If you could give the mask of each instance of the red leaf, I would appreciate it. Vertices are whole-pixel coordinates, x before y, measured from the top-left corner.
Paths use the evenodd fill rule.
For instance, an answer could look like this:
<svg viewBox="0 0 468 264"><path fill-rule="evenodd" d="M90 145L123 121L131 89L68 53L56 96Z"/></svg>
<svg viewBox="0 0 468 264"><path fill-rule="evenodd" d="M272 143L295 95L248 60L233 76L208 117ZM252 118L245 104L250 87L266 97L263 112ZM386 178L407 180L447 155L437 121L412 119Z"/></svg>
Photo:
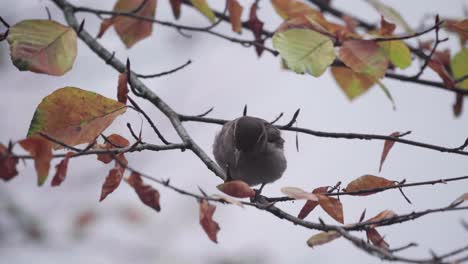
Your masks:
<svg viewBox="0 0 468 264"><path fill-rule="evenodd" d="M51 159L52 159L52 149L53 143L39 136L32 136L18 142L26 151L28 151L33 158L35 163L35 167L38 177L38 185L42 185L47 178L49 172Z"/></svg>
<svg viewBox="0 0 468 264"><path fill-rule="evenodd" d="M329 214L332 218L339 222L343 224L344 222L343 212L343 208L341 203L338 199L330 197L324 195L316 194L319 198L319 203L323 210Z"/></svg>
<svg viewBox="0 0 468 264"><path fill-rule="evenodd" d="M56 172L52 180L51 185L52 186L58 186L62 183L65 178L67 173L67 169L69 160L73 155L75 153L71 152L68 152L64 158L64 159L60 161L60 163L55 166L56 170Z"/></svg>
<svg viewBox="0 0 468 264"><path fill-rule="evenodd" d="M105 142L105 144L101 145L99 145L95 148L106 150L116 148L116 146L121 147L126 147L130 145L129 141L123 137L117 134L113 134L109 136L108 135L107 140L110 142ZM112 155L108 154L97 154L97 159L102 162L106 164L110 163L113 160Z"/></svg>
<svg viewBox="0 0 468 264"><path fill-rule="evenodd" d="M132 173L127 180L126 180L129 185L132 186L142 202L146 205L152 208L158 212L161 210L160 205L159 198L160 200L160 195L158 191L152 187L148 185L145 185L139 173L135 172L132 172Z"/></svg>
<svg viewBox="0 0 468 264"><path fill-rule="evenodd" d="M318 201L314 201L308 200L304 205L298 215L298 218L303 219L312 211L316 208L315 207L320 203ZM317 194L323 193L327 192L328 187L320 187L313 190L312 193Z"/></svg>
<svg viewBox="0 0 468 264"><path fill-rule="evenodd" d="M210 205L207 200L203 200L200 202L199 215L199 220L200 224L208 236L213 242L217 243L217 234L220 229L220 228L217 222L215 222L212 218L216 208L214 205Z"/></svg>
<svg viewBox="0 0 468 264"><path fill-rule="evenodd" d="M110 170L110 171L103 184L101 194L100 201L102 201L119 186L123 176L122 170L118 167L117 166Z"/></svg>
<svg viewBox="0 0 468 264"><path fill-rule="evenodd" d="M381 16L381 22L380 26L381 26L379 31L379 35L385 36L389 36L393 35L393 33L396 27L396 25L385 20L383 16Z"/></svg>
<svg viewBox="0 0 468 264"><path fill-rule="evenodd" d="M389 249L389 245L379 233L375 228L371 228L366 230L366 234L369 241L370 240L374 245L383 249Z"/></svg>
<svg viewBox="0 0 468 264"><path fill-rule="evenodd" d="M0 178L6 181L10 180L18 174L16 167L16 166L18 162L18 158L14 157L12 157L10 152L9 151L4 145L0 144Z"/></svg>
<svg viewBox="0 0 468 264"><path fill-rule="evenodd" d="M112 18L106 18L108 19L104 19L101 23L99 31L97 35L97 38L101 38L105 33L114 23L114 19Z"/></svg>
<svg viewBox="0 0 468 264"><path fill-rule="evenodd" d="M429 60L428 65L429 67L439 75L447 88L454 88L455 86L455 82L453 78L444 66L442 62L436 58L434 57Z"/></svg>
<svg viewBox="0 0 468 264"><path fill-rule="evenodd" d="M180 18L181 10L181 6L182 0L170 0L170 3L173 14L176 19L178 19Z"/></svg>
<svg viewBox="0 0 468 264"><path fill-rule="evenodd" d="M349 192L356 192L364 190L372 189L389 187L395 185L395 181L388 180L384 178L371 175L364 175L350 182L344 190L344 191ZM358 194L356 195L364 196L373 194L378 192L365 192L367 193Z"/></svg>
<svg viewBox="0 0 468 264"><path fill-rule="evenodd" d="M119 74L117 91L117 95L118 101L124 104L128 103L127 102L127 97L129 90L127 84L127 73L125 72L120 74Z"/></svg>
<svg viewBox="0 0 468 264"><path fill-rule="evenodd" d="M392 148L395 142L396 141L386 140L384 143L383 151L382 151L380 163L379 172L381 171L383 164L389 152ZM396 137L400 135L400 132L393 132L393 133L389 135L392 137Z"/></svg>
<svg viewBox="0 0 468 264"><path fill-rule="evenodd" d="M242 27L241 17L243 9L241 5L239 4L237 0L227 0L228 2L229 17L232 27L233 32L241 33Z"/></svg>
<svg viewBox="0 0 468 264"><path fill-rule="evenodd" d="M231 181L218 185L217 188L221 191L227 194L237 198L246 198L253 197L255 196L255 192L248 184L244 182L239 180L234 180L236 181Z"/></svg>
<svg viewBox="0 0 468 264"><path fill-rule="evenodd" d="M256 13L257 11L257 7L256 3L253 3L250 9L248 24L255 37L255 42L259 44L263 45L265 41L266 40L262 39L262 35L263 27L264 23L259 20ZM255 46L256 51L258 56L260 57L264 50L264 48L260 46Z"/></svg>

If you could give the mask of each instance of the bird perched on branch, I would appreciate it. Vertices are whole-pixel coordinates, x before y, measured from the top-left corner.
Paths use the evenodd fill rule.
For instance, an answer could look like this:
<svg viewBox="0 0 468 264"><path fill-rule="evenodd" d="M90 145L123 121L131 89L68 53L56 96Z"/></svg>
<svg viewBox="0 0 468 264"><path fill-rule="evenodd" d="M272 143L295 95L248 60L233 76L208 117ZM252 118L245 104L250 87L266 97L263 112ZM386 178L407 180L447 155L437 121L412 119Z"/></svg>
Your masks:
<svg viewBox="0 0 468 264"><path fill-rule="evenodd" d="M229 180L241 180L252 186L262 184L261 190L266 183L270 183L275 181L281 177L287 166L287 162L283 150L284 140L282 139L280 130L273 125L263 119L247 116L243 116L232 121L225 123L220 132L216 135L213 147L213 153L217 162L226 173Z"/></svg>

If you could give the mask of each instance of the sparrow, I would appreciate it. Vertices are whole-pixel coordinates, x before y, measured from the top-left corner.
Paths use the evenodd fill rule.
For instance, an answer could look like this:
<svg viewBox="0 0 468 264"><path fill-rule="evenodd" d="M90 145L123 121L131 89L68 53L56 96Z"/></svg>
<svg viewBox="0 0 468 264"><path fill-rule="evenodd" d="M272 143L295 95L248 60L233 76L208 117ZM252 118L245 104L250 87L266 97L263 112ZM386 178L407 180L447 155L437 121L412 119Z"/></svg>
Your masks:
<svg viewBox="0 0 468 264"><path fill-rule="evenodd" d="M216 161L225 172L227 176L227 181L232 180L241 180L252 186L261 184L260 191L265 184L274 182L280 178L286 169L287 163L283 150L284 142L279 129L265 120L259 118L248 116L244 116L225 123L220 132L216 135L213 146L213 153Z"/></svg>

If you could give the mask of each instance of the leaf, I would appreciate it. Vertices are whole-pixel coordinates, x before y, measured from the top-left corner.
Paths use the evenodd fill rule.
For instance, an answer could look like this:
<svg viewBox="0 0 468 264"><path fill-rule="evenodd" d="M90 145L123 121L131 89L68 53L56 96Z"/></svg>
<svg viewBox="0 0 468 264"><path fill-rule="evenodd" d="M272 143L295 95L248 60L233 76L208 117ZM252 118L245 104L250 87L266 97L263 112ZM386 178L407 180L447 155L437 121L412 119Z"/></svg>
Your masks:
<svg viewBox="0 0 468 264"><path fill-rule="evenodd" d="M10 53L13 64L21 71L29 71L57 76L63 75L71 69L74 63L77 53L77 40L75 31L71 28L60 24L51 20L24 20L10 27L7 40L10 46Z"/></svg>
<svg viewBox="0 0 468 264"><path fill-rule="evenodd" d="M446 20L444 23L445 28L450 31L454 32L458 34L460 38L460 42L462 46L464 46L466 41L468 38L468 19L465 19L460 21Z"/></svg>
<svg viewBox="0 0 468 264"><path fill-rule="evenodd" d="M373 41L367 40L349 40L345 41L339 51L339 58L349 67L356 72L366 74L376 78L380 78L384 76L388 66L388 61L385 56L380 46Z"/></svg>
<svg viewBox="0 0 468 264"><path fill-rule="evenodd" d="M298 73L304 73L306 72L315 77L322 75L328 66L333 62L336 57L332 41L327 37L310 29L292 29L282 32L276 32L273 37L273 45L276 50L278 50L281 56L285 61L288 68Z"/></svg>
<svg viewBox="0 0 468 264"><path fill-rule="evenodd" d="M200 202L199 213L199 220L200 224L208 236L213 242L217 243L217 234L220 229L220 228L217 222L215 222L212 218L216 208L214 205L210 205L207 200L203 200Z"/></svg>
<svg viewBox="0 0 468 264"><path fill-rule="evenodd" d="M67 152L67 153L63 159L55 166L56 170L56 172L52 180L51 185L52 186L59 186L64 180L66 176L67 172L68 165L69 159L75 154L72 152Z"/></svg>
<svg viewBox="0 0 468 264"><path fill-rule="evenodd" d="M468 193L465 193L459 197L454 201L450 204L450 207L455 207L461 204L466 201L468 201Z"/></svg>
<svg viewBox="0 0 468 264"><path fill-rule="evenodd" d="M408 24L397 11L393 8L380 2L379 0L365 0L375 9L383 16L392 22L404 28L406 32L411 33L415 33L412 29Z"/></svg>
<svg viewBox="0 0 468 264"><path fill-rule="evenodd" d="M242 24L241 17L243 9L243 7L239 4L237 0L227 0L228 2L229 19L232 26L232 29L234 32L241 33L242 29Z"/></svg>
<svg viewBox="0 0 468 264"><path fill-rule="evenodd" d="M349 192L357 192L365 190L373 189L390 187L396 185L395 181L388 180L384 178L376 176L370 175L364 175L352 181L348 184L344 190L344 191ZM355 194L361 196L365 196L377 193L379 191L374 191L376 192L368 192L359 194Z"/></svg>
<svg viewBox="0 0 468 264"><path fill-rule="evenodd" d="M160 203L160 195L158 191L159 190L154 189L152 186L144 184L143 180L141 178L140 174L136 172L132 172L132 173L127 180L126 180L129 185L132 186L142 202L146 205L152 208L158 212L161 210Z"/></svg>
<svg viewBox="0 0 468 264"><path fill-rule="evenodd" d="M454 78L458 79L468 75L468 48L465 48L461 50L451 59L450 65L453 75ZM468 89L468 78L463 81L458 83L458 86L465 89Z"/></svg>
<svg viewBox="0 0 468 264"><path fill-rule="evenodd" d="M180 19L181 9L182 0L170 0L170 3L173 14L176 19Z"/></svg>
<svg viewBox="0 0 468 264"><path fill-rule="evenodd" d="M327 232L322 232L315 235L314 235L307 240L307 245L312 248L316 246L325 244L334 240L342 236L336 231L329 231Z"/></svg>
<svg viewBox="0 0 468 264"><path fill-rule="evenodd" d="M114 23L114 19L112 18L108 18L103 20L102 20L99 31L96 37L99 38L101 38Z"/></svg>
<svg viewBox="0 0 468 264"><path fill-rule="evenodd" d="M217 188L221 191L231 196L238 198L245 198L254 197L256 193L255 192L248 184L242 181L238 180L233 180L235 181L231 181L218 185Z"/></svg>
<svg viewBox="0 0 468 264"><path fill-rule="evenodd" d="M109 136L108 135L107 140L110 142L105 142L105 144L99 145L95 148L105 150L116 148L116 146L122 148L126 147L130 145L130 142L125 138L117 134L113 134ZM102 162L106 164L110 163L113 159L113 156L110 154L97 154L97 159Z"/></svg>
<svg viewBox="0 0 468 264"><path fill-rule="evenodd" d="M251 6L250 10L248 23L249 27L254 35L255 41L257 43L263 45L265 41L262 37L263 27L264 23L258 19L257 14L257 6L255 2ZM264 50L264 48L260 46L255 46L256 52L259 57L260 57Z"/></svg>
<svg viewBox="0 0 468 264"><path fill-rule="evenodd" d="M397 110L396 109L395 103L393 97L390 92L388 88L379 80L376 80L376 82L381 89L384 93L387 98L391 102L393 109L393 110Z"/></svg>
<svg viewBox="0 0 468 264"><path fill-rule="evenodd" d="M36 109L28 131L28 136L35 135L42 132L59 141L72 146L85 143L93 142L95 138L103 132L113 121L117 116L125 112L126 106L121 103L92 92L73 87L66 87L57 90L45 97Z"/></svg>
<svg viewBox="0 0 468 264"><path fill-rule="evenodd" d="M117 97L118 101L122 103L122 104L126 104L127 100L127 96L129 91L127 84L127 73L124 72L119 74L117 92Z"/></svg>
<svg viewBox="0 0 468 264"><path fill-rule="evenodd" d="M380 164L379 169L379 173L382 169L383 163L384 163L388 154L393 147L393 146L395 143L395 141L389 140L385 140L384 145L381 156ZM391 137L398 137L400 134L400 132L394 132L389 135Z"/></svg>
<svg viewBox="0 0 468 264"><path fill-rule="evenodd" d="M395 30L396 29L396 25L385 20L384 17L385 16L381 16L381 20L379 32L379 35L384 36L391 36Z"/></svg>
<svg viewBox="0 0 468 264"><path fill-rule="evenodd" d="M102 186L100 201L101 202L102 201L119 186L121 181L123 177L123 171L118 167L113 167L109 172Z"/></svg>
<svg viewBox="0 0 468 264"><path fill-rule="evenodd" d="M366 233L368 240L369 240L376 246L383 249L389 249L389 245L379 233L375 228L368 228L370 229L366 229Z"/></svg>
<svg viewBox="0 0 468 264"><path fill-rule="evenodd" d="M227 203L239 206L239 207L244 208L243 204L239 201L229 196L219 194L216 194L212 195L213 198L220 199Z"/></svg>
<svg viewBox="0 0 468 264"><path fill-rule="evenodd" d="M304 3L300 1L292 0L270 0L276 12L285 20L301 17L306 17L311 20L312 20L322 26L327 27L329 23L325 19L321 12Z"/></svg>
<svg viewBox="0 0 468 264"><path fill-rule="evenodd" d="M0 144L0 179L3 179L4 181L8 181L15 177L18 173L16 167L16 166L18 162L18 158L12 156L8 149L2 144Z"/></svg>
<svg viewBox="0 0 468 264"><path fill-rule="evenodd" d="M295 187L283 187L282 189L281 187L281 192L291 198L299 200L303 200L318 201L318 197L315 194L306 192L303 190L299 188Z"/></svg>
<svg viewBox="0 0 468 264"><path fill-rule="evenodd" d="M135 44L141 40L146 38L152 34L153 27L153 23L150 21L146 21L129 17L123 16L115 16L114 19L114 26L117 33L120 38L127 48L131 48ZM118 0L114 7L113 11L118 12L129 12L133 11L140 6L142 0ZM154 19L157 4L157 0L148 0L145 4L135 15L151 19Z"/></svg>
<svg viewBox="0 0 468 264"><path fill-rule="evenodd" d="M365 223L377 222L392 218L398 215L393 212L394 211L389 210L385 210L381 212L380 213L364 222ZM371 228L375 227L375 225L370 225Z"/></svg>
<svg viewBox="0 0 468 264"><path fill-rule="evenodd" d="M307 200L300 212L299 211L298 218L303 219L312 211L314 210L317 205L319 205L319 202L317 201ZM311 192L314 194L326 193L328 189L328 187L320 187L315 189Z"/></svg>
<svg viewBox="0 0 468 264"><path fill-rule="evenodd" d="M52 142L43 138L40 136L32 136L27 138L20 141L19 142L22 148L29 152L32 157L33 157L38 178L38 184L39 186L43 184L47 178L49 172L51 159L52 159Z"/></svg>
<svg viewBox="0 0 468 264"><path fill-rule="evenodd" d="M410 66L412 61L411 58L411 52L408 47L403 41L399 40L394 40L392 41L388 41L378 42L378 44L382 49L385 55L390 61L392 64L401 69L405 69Z"/></svg>
<svg viewBox="0 0 468 264"><path fill-rule="evenodd" d="M363 94L376 83L374 79L364 74L354 72L354 71L346 67L331 67L331 71L332 75L339 86L343 91L349 100L352 100L359 96Z"/></svg>
<svg viewBox="0 0 468 264"><path fill-rule="evenodd" d="M433 56L430 60L429 58L428 66L439 75L443 81L444 85L448 88L454 88L455 86L455 82L453 78L446 68L440 60L434 57Z"/></svg>
<svg viewBox="0 0 468 264"><path fill-rule="evenodd" d="M330 197L323 195L317 194L317 195L319 199L319 203L323 210L328 214L334 219L339 222L343 224L344 222L343 212L343 208L341 203L338 199L331 197Z"/></svg>
<svg viewBox="0 0 468 264"><path fill-rule="evenodd" d="M206 17L208 18L211 23L215 22L216 18L215 14L214 13L207 3L206 0L190 0L194 7L201 13Z"/></svg>

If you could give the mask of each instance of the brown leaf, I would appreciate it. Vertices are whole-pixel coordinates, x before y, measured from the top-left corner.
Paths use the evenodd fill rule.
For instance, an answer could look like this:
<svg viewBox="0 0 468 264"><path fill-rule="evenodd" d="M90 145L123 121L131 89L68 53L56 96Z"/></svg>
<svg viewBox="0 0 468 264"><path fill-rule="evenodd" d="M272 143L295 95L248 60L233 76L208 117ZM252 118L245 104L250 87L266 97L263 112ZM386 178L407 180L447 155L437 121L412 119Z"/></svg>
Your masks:
<svg viewBox="0 0 468 264"><path fill-rule="evenodd" d="M221 191L227 194L237 198L246 198L253 197L255 196L255 192L248 184L244 182L239 180L234 180L236 181L231 181L218 185L217 188Z"/></svg>
<svg viewBox="0 0 468 264"><path fill-rule="evenodd" d="M379 173L382 169L383 164L386 159L387 156L389 152L392 148L395 142L396 141L386 140L385 140L380 162L379 171ZM389 135L392 137L396 137L400 135L400 132L393 132L393 133Z"/></svg>
<svg viewBox="0 0 468 264"><path fill-rule="evenodd" d="M119 186L121 181L123 177L123 173L121 169L120 168L116 166L110 170L103 184L101 193L100 202L102 201Z"/></svg>
<svg viewBox="0 0 468 264"><path fill-rule="evenodd" d="M318 204L319 204L318 201L314 201L308 200L304 205L298 215L298 218L303 219L312 211L313 211ZM311 192L315 194L326 193L328 189L328 187L320 187L315 189Z"/></svg>
<svg viewBox="0 0 468 264"><path fill-rule="evenodd" d="M379 233L375 228L369 228L371 229L366 229L366 233L368 240L369 240L376 246L383 249L389 249L389 245Z"/></svg>
<svg viewBox="0 0 468 264"><path fill-rule="evenodd" d="M117 97L118 101L124 104L128 103L127 102L127 97L129 90L127 84L127 73L125 72L120 74L119 73L117 92Z"/></svg>
<svg viewBox="0 0 468 264"><path fill-rule="evenodd" d="M237 0L226 0L228 1L228 5L229 17L232 27L233 32L241 33L242 29L242 24L241 17L243 9L243 7L239 4Z"/></svg>
<svg viewBox="0 0 468 264"><path fill-rule="evenodd" d="M281 192L291 198L299 200L305 200L318 201L318 196L312 193L309 193L299 188L295 187L283 187L282 189L281 187Z"/></svg>
<svg viewBox="0 0 468 264"><path fill-rule="evenodd" d="M338 199L331 197L329 197L324 195L316 194L319 198L319 203L323 210L328 214L334 219L339 222L343 224L344 223L343 208L341 203Z"/></svg>
<svg viewBox="0 0 468 264"><path fill-rule="evenodd" d="M68 165L69 159L75 154L72 152L68 152L64 158L64 159L60 161L60 163L55 166L56 170L56 172L52 180L51 185L52 186L58 186L62 183L66 176L67 172Z"/></svg>
<svg viewBox="0 0 468 264"><path fill-rule="evenodd" d="M446 69L441 61L434 57L429 60L428 65L432 70L436 72L443 81L444 85L448 88L454 88L455 86L455 82L453 78L450 73Z"/></svg>
<svg viewBox="0 0 468 264"><path fill-rule="evenodd" d="M445 28L450 31L453 32L457 33L459 36L461 45L464 46L468 37L468 19L465 19L460 21L450 20L446 20L444 23Z"/></svg>
<svg viewBox="0 0 468 264"><path fill-rule="evenodd" d="M338 85L343 91L349 100L352 100L360 96L366 92L376 83L375 79L368 75L355 72L347 67L341 67L337 66L335 67L331 67L331 73Z"/></svg>
<svg viewBox="0 0 468 264"><path fill-rule="evenodd" d="M345 41L339 51L339 58L349 67L356 72L366 74L371 76L369 77L380 78L384 76L389 64L387 59L384 53L380 47L376 42L369 40L349 40Z"/></svg>
<svg viewBox="0 0 468 264"><path fill-rule="evenodd" d="M381 16L381 22L380 24L379 35L384 36L389 36L393 35L394 30L396 29L396 25L392 23L385 20L383 16Z"/></svg>
<svg viewBox="0 0 468 264"><path fill-rule="evenodd" d="M101 38L105 33L114 23L114 19L112 18L109 18L102 20L98 34L97 33L97 38Z"/></svg>
<svg viewBox="0 0 468 264"><path fill-rule="evenodd" d="M48 140L43 138L40 136L32 136L18 142L26 151L28 151L33 158L35 163L35 167L38 177L38 184L39 186L43 184L47 178L49 172L51 159L52 159L52 149L53 143Z"/></svg>
<svg viewBox="0 0 468 264"><path fill-rule="evenodd" d="M117 134L113 134L109 136L108 135L107 140L110 142L105 142L104 144L100 145L96 145L95 149L100 149L105 150L112 149L118 147L128 147L131 143L125 138L124 137ZM110 163L113 159L112 155L108 154L97 154L97 159L102 162L106 164Z"/></svg>
<svg viewBox="0 0 468 264"><path fill-rule="evenodd" d="M255 2L251 5L248 23L249 27L253 33L255 38L255 42L262 45L262 46L255 46L256 51L258 56L260 57L264 50L263 45L265 41L266 40L262 39L262 35L263 27L264 23L259 20L257 16L257 6Z"/></svg>
<svg viewBox="0 0 468 264"><path fill-rule="evenodd" d="M173 14L176 19L180 19L181 9L182 0L170 0L170 3Z"/></svg>
<svg viewBox="0 0 468 264"><path fill-rule="evenodd" d="M370 175L364 175L350 182L344 190L344 191L349 192L356 192L364 190L372 189L389 187L395 185L395 181L388 180L384 178L376 176ZM358 194L356 195L364 196L373 194L378 192L365 192L367 193Z"/></svg>
<svg viewBox="0 0 468 264"><path fill-rule="evenodd" d="M244 208L243 204L239 201L229 196L224 195L220 194L215 194L211 196L214 198L220 199L230 204L236 205L242 208Z"/></svg>
<svg viewBox="0 0 468 264"><path fill-rule="evenodd" d="M210 205L207 200L203 200L200 202L199 215L199 220L200 224L208 236L213 242L217 243L217 234L220 229L220 228L217 222L215 222L212 218L216 208L214 205Z"/></svg>
<svg viewBox="0 0 468 264"><path fill-rule="evenodd" d="M16 166L18 162L18 158L12 156L8 149L2 144L0 144L0 178L4 180L4 181L8 181L15 177L18 173L16 167Z"/></svg>
<svg viewBox="0 0 468 264"><path fill-rule="evenodd" d="M322 232L315 235L311 237L307 240L307 245L310 247L312 247L325 244L334 240L340 237L342 235L335 231L329 231L327 232Z"/></svg>
<svg viewBox="0 0 468 264"><path fill-rule="evenodd" d="M393 211L389 210L384 210L375 216L365 221L365 223L376 222L391 218L397 216ZM374 227L376 225L371 225L371 227Z"/></svg>
<svg viewBox="0 0 468 264"><path fill-rule="evenodd" d="M160 195L158 191L151 186L149 185L144 184L144 183L139 173L135 172L132 172L132 174L126 180L129 185L132 186L142 202L146 205L152 208L158 212L161 210L159 201L160 199Z"/></svg>
<svg viewBox="0 0 468 264"><path fill-rule="evenodd" d="M461 204L466 201L468 201L468 193L465 193L459 197L454 201L450 204L450 207L455 207Z"/></svg>

